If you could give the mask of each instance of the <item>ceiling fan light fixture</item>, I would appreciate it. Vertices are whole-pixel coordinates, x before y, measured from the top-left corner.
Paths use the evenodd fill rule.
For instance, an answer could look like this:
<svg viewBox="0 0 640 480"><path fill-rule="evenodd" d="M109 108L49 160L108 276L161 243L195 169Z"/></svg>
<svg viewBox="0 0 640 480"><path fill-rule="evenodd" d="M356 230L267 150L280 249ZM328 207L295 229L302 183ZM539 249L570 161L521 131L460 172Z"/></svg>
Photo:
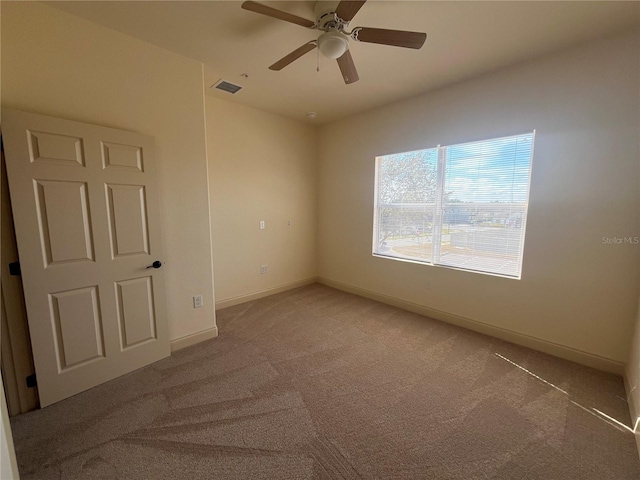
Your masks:
<svg viewBox="0 0 640 480"><path fill-rule="evenodd" d="M321 35L318 39L318 47L322 54L327 57L332 59L336 59L342 56L349 48L349 43L347 39L343 34L336 30L332 30Z"/></svg>

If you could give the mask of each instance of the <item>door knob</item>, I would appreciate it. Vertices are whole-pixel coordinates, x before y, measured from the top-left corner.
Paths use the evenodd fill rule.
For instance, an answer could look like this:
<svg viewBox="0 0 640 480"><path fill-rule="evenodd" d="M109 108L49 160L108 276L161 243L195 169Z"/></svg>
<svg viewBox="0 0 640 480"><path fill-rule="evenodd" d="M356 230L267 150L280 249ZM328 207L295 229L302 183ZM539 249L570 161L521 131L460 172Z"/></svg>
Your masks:
<svg viewBox="0 0 640 480"><path fill-rule="evenodd" d="M162 266L162 262L157 260L150 265L146 267L146 269L153 268L157 269L161 267Z"/></svg>

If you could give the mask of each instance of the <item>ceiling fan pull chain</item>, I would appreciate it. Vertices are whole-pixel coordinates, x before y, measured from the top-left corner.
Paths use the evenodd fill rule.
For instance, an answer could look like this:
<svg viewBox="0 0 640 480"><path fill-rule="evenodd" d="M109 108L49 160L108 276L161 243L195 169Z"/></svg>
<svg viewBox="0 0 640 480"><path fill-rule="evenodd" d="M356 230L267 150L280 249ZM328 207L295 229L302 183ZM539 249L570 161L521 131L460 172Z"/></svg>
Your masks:
<svg viewBox="0 0 640 480"><path fill-rule="evenodd" d="M319 65L320 53L320 49L318 48L316 48L317 52L317 72L321 71L320 70Z"/></svg>

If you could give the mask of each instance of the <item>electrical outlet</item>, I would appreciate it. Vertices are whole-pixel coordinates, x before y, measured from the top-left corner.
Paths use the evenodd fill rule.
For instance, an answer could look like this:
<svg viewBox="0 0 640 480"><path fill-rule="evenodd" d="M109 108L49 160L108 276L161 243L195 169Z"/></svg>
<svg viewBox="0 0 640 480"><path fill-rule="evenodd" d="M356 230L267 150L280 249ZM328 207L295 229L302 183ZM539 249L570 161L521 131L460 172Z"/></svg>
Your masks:
<svg viewBox="0 0 640 480"><path fill-rule="evenodd" d="M261 265L260 269L260 273L263 274L269 273L268 272L268 265Z"/></svg>
<svg viewBox="0 0 640 480"><path fill-rule="evenodd" d="M259 228L261 229L265 229L266 227L265 221L263 220L262 219L259 223Z"/></svg>
<svg viewBox="0 0 640 480"><path fill-rule="evenodd" d="M197 295L193 297L193 302L194 308L198 308L203 307L203 299L202 295Z"/></svg>

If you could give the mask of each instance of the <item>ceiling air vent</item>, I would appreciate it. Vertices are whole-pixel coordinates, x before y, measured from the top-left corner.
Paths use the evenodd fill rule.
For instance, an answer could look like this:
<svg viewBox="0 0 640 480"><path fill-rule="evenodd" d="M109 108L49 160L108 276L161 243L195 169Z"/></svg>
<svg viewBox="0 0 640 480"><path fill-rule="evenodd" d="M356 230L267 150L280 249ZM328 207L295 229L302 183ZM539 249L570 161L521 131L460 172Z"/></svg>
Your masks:
<svg viewBox="0 0 640 480"><path fill-rule="evenodd" d="M225 92L233 94L237 93L242 87L223 80L221 79L211 86L211 88L213 88L224 91Z"/></svg>

